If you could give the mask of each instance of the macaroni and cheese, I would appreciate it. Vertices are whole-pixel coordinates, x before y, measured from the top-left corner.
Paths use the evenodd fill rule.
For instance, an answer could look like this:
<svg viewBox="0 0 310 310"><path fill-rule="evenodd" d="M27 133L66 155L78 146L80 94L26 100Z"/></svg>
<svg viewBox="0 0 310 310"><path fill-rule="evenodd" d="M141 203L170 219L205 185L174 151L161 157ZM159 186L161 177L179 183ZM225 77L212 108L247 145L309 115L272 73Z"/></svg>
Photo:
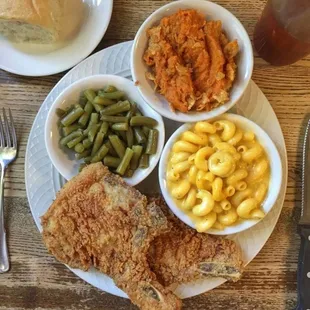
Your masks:
<svg viewBox="0 0 310 310"><path fill-rule="evenodd" d="M244 219L258 219L263 218L265 214L261 207L268 191L270 176L270 165L263 147L256 141L254 133L241 130L233 122L226 120L219 120L212 123L204 122L197 122L192 129L183 133L173 146L169 158L166 176L169 191L178 207L188 214L194 221L197 231L204 232L212 228L217 229L223 229L227 226L233 225Z"/></svg>

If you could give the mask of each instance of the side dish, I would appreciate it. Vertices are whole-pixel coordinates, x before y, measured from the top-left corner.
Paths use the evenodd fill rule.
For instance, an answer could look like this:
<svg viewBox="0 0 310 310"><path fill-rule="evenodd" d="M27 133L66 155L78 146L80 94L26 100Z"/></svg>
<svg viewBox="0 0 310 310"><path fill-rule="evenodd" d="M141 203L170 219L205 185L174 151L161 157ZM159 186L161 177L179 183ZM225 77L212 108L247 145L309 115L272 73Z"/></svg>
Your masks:
<svg viewBox="0 0 310 310"><path fill-rule="evenodd" d="M241 130L233 122L226 120L218 120L212 123L204 122L198 122L189 130L183 133L173 146L169 159L167 173L166 173L168 189L176 204L193 219L198 232L205 232L211 228L223 230L226 226L232 225L243 219L258 219L263 218L265 214L261 207L269 187L270 175L270 165L263 147L257 142L253 133Z"/></svg>
<svg viewBox="0 0 310 310"><path fill-rule="evenodd" d="M92 89L87 89L80 101L66 110L57 109L56 112L59 117L59 126L61 134L60 145L74 151L76 159L83 159L85 163L81 165L81 169L87 164L99 162L101 161L113 171L123 176L131 177L137 168L147 168L149 165L149 157L153 155L157 152L158 137L158 130L154 128L157 124L157 121L149 117L143 116L135 103L128 100L125 93L117 89L113 86L108 86L96 92Z"/></svg>
<svg viewBox="0 0 310 310"><path fill-rule="evenodd" d="M229 101L229 93L235 79L237 67L235 59L239 51L238 40L229 41L223 30L221 21L207 21L203 15L192 9L187 10L180 10L176 13L161 20L159 25L149 29L148 32L149 40L147 48L144 54L144 62L150 67L150 71L146 73L148 79L154 82L156 91L165 96L172 110L176 110L186 113L190 111L208 111L228 101Z"/></svg>
<svg viewBox="0 0 310 310"><path fill-rule="evenodd" d="M181 310L182 302L171 290L171 284L188 282L197 278L221 276L234 281L239 279L243 270L240 249L234 241L205 234L200 234L179 221L167 208L161 197L148 199L137 190L126 184L122 178L109 172L100 162L88 166L78 175L65 184L46 213L41 219L43 230L43 240L49 251L60 261L74 268L79 268L86 271L93 266L113 279L118 287L127 293L133 303L143 310Z"/></svg>

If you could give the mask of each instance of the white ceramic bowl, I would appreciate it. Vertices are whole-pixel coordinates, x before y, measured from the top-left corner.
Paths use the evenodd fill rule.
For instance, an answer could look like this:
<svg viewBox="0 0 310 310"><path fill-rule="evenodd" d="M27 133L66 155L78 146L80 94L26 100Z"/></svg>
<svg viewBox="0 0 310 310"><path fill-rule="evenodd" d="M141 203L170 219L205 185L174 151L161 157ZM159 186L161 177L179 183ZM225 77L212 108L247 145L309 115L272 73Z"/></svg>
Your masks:
<svg viewBox="0 0 310 310"><path fill-rule="evenodd" d="M48 114L45 129L45 142L48 154L53 164L58 171L65 179L69 180L73 177L78 174L79 165L83 162L75 159L73 151L61 148L59 144L60 136L57 124L58 118L56 114L56 108L67 108L78 101L82 92L88 88L99 89L107 85L112 85L125 92L128 98L136 102L139 108L145 116L151 117L157 120L158 124L156 128L159 132L158 150L156 154L150 157L150 163L149 168L136 170L135 174L130 178L124 178L127 183L132 186L136 185L146 178L152 171L158 163L164 143L165 137L165 130L162 117L155 111L147 105L139 94L133 82L123 77L111 75L95 75L79 80L72 84L62 92L54 102Z"/></svg>
<svg viewBox="0 0 310 310"><path fill-rule="evenodd" d="M264 148L270 163L270 178L269 189L265 200L262 206L262 208L266 214L271 210L277 199L280 192L282 181L282 168L281 159L276 147L266 132L253 122L241 116L234 114L225 114L211 120L224 119L234 122L240 129L254 132L257 140ZM178 139L182 133L190 128L192 128L193 124L184 124L169 139L165 146L160 160L159 169L159 181L161 190L166 202L173 213L181 220L188 225L194 228L195 226L191 218L180 209L179 209L168 191L166 181L166 175L168 159L173 145ZM260 220L241 220L236 225L227 227L222 231L213 229L209 229L207 233L218 235L227 235L237 233L245 230L257 224Z"/></svg>
<svg viewBox="0 0 310 310"><path fill-rule="evenodd" d="M226 112L240 99L246 88L252 76L253 64L253 54L251 42L245 29L236 17L226 9L214 3L203 0L179 0L168 4L155 11L152 15L147 18L138 31L135 38L131 58L131 69L133 80L138 82L137 86L142 96L150 106L163 116L176 121L183 122L193 122L210 119ZM143 55L147 47L148 40L147 35L147 30L153 26L158 25L160 21L163 17L168 16L176 12L180 9L188 9L191 8L195 9L204 14L207 20L221 20L225 31L230 40L237 39L240 48L240 52L237 58L237 63L238 67L236 79L230 92L230 100L223 105L208 112L192 112L188 113L176 112L172 112L166 99L154 91L154 83L146 78L145 73L150 70L143 60Z"/></svg>

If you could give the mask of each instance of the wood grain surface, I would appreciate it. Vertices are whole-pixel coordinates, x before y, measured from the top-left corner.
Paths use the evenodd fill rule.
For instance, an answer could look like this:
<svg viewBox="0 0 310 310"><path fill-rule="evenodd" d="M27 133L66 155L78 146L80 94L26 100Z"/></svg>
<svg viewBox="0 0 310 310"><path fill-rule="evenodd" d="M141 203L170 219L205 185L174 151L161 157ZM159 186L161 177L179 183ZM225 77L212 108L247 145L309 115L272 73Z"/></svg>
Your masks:
<svg viewBox="0 0 310 310"><path fill-rule="evenodd" d="M20 147L18 158L8 171L5 188L5 216L9 238L9 245L12 267L10 272L0 275L0 310L36 309L47 310L66 309L70 310L89 309L118 310L137 309L128 300L116 297L98 290L82 281L47 253L31 215L26 196L24 177L24 163L27 140L35 116L46 96L65 73L39 78L20 77L0 70L0 107L11 107L16 124ZM266 63L255 54L255 65L253 79L267 96L279 119L286 141L289 163L288 185L286 199L280 219L272 235L261 252L246 269L243 279L234 284L225 284L214 290L196 297L184 300L184 309L198 310L215 309L256 309L269 310L292 309L296 306L297 298L296 274L299 245L299 238L297 232L297 225L300 212L302 136L304 129L306 115L310 112L310 56L290 66L282 67L273 67ZM140 25L151 12L170 1L158 0L114 0L114 10L111 23L105 36L96 51L113 44L133 39L136 32ZM239 18L252 38L254 27L265 4L265 0L216 0Z"/></svg>

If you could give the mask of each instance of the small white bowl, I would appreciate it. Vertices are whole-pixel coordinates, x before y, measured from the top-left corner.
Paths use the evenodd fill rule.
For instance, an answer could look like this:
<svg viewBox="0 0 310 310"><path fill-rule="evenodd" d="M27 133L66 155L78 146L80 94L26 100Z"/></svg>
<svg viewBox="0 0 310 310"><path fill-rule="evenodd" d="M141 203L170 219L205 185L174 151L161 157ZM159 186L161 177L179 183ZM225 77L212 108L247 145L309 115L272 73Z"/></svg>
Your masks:
<svg viewBox="0 0 310 310"><path fill-rule="evenodd" d="M264 130L260 128L257 124L241 116L234 114L225 114L211 120L210 121L221 119L229 120L235 123L240 129L244 130L251 131L255 134L257 141L261 144L265 151L270 163L270 180L268 193L262 207L266 215L271 210L277 199L280 192L282 181L282 168L281 159L277 149L273 142ZM161 190L165 200L173 213L182 221L194 229L195 227L194 223L190 217L186 214L177 206L167 188L166 175L168 160L173 144L177 141L182 133L188 129L192 128L193 124L184 124L169 139L164 148L159 165L159 181ZM206 233L218 235L226 235L238 233L247 229L248 229L256 224L261 220L243 220L236 223L236 225L227 227L222 231L214 229L209 229Z"/></svg>
<svg viewBox="0 0 310 310"><path fill-rule="evenodd" d="M168 4L157 10L147 18L138 31L135 38L131 58L131 70L134 82L137 82L138 88L142 96L149 105L164 117L181 122L196 122L202 120L208 120L226 112L240 99L247 87L252 75L253 67L253 54L251 42L246 31L240 22L234 15L224 8L214 3L203 0L179 0ZM240 49L237 61L238 66L236 79L230 92L230 100L226 103L208 112L194 112L184 113L171 111L170 107L166 99L154 91L154 83L146 78L146 72L151 70L143 60L143 55L147 47L148 40L147 35L147 30L152 27L158 24L163 17L168 16L176 12L180 9L188 9L190 8L195 9L204 14L207 20L221 20L225 31L230 40L237 39Z"/></svg>
<svg viewBox="0 0 310 310"><path fill-rule="evenodd" d="M134 186L144 180L152 171L158 163L163 148L165 137L165 130L162 117L155 111L147 105L139 94L133 82L123 77L111 75L95 75L79 80L72 84L61 93L55 101L49 111L46 122L45 131L45 142L48 154L53 164L58 171L65 179L69 180L73 177L78 174L79 165L84 161L77 161L74 156L74 152L67 149L63 149L59 144L60 136L59 130L57 124L58 118L56 114L56 108L60 108L65 109L78 101L83 91L89 88L95 89L100 89L107 85L112 85L125 92L127 97L131 100L137 103L139 108L145 116L149 116L157 120L158 124L155 128L159 131L159 136L157 153L150 157L150 164L148 169L137 169L134 175L130 178L123 178L129 185Z"/></svg>

